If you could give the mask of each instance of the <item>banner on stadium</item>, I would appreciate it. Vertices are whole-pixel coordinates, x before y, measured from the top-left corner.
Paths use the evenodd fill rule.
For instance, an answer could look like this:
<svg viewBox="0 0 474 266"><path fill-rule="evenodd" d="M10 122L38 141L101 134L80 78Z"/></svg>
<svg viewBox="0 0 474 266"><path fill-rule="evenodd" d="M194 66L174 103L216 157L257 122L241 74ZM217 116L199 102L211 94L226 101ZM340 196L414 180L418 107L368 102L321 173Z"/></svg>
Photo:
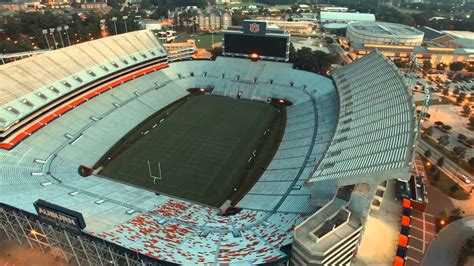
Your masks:
<svg viewBox="0 0 474 266"><path fill-rule="evenodd" d="M72 228L78 229L80 230L85 228L86 226L84 219L81 213L59 206L40 199L34 202L34 206L37 212L40 217L45 219L56 223L62 225Z"/></svg>

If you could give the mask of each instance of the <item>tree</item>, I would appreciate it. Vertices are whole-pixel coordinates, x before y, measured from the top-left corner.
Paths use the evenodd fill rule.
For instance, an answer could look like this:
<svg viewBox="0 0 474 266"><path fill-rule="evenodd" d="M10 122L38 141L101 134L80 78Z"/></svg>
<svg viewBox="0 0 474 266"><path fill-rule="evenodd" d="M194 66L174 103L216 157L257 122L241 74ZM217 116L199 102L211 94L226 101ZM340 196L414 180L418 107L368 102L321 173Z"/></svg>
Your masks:
<svg viewBox="0 0 474 266"><path fill-rule="evenodd" d="M444 87L442 93L442 95L447 96L449 96L449 88L448 87Z"/></svg>
<svg viewBox="0 0 474 266"><path fill-rule="evenodd" d="M461 71L464 67L465 66L463 62L462 62L456 61L458 62L452 62L449 66L450 70L453 71Z"/></svg>
<svg viewBox="0 0 474 266"><path fill-rule="evenodd" d="M393 62L398 68L406 68L407 66L407 62L405 61L400 60L402 59L394 59Z"/></svg>
<svg viewBox="0 0 474 266"><path fill-rule="evenodd" d="M217 47L217 46L213 48L212 48L211 52L212 56L212 59L215 60L217 56L221 56L223 51L222 46Z"/></svg>
<svg viewBox="0 0 474 266"><path fill-rule="evenodd" d="M442 71L446 69L446 65L442 63L441 63L437 65L436 68L437 70Z"/></svg>
<svg viewBox="0 0 474 266"><path fill-rule="evenodd" d="M303 47L295 51L290 45L290 61L294 66L295 68L325 75L329 69L331 65L336 61L334 57L327 53L320 51L313 51L308 47Z"/></svg>
<svg viewBox="0 0 474 266"><path fill-rule="evenodd" d="M469 124L467 124L471 127L474 127L474 116L473 116L469 118Z"/></svg>
<svg viewBox="0 0 474 266"><path fill-rule="evenodd" d="M450 187L451 194L453 194L459 190L460 188L458 184L457 183L455 184L454 185Z"/></svg>
<svg viewBox="0 0 474 266"><path fill-rule="evenodd" d="M427 158L431 157L432 153L430 149L429 149L424 152L424 156Z"/></svg>
<svg viewBox="0 0 474 266"><path fill-rule="evenodd" d="M444 165L445 159L444 157L440 157L437 161L436 165L439 167L443 167Z"/></svg>
<svg viewBox="0 0 474 266"><path fill-rule="evenodd" d="M461 146L457 146L453 148L453 152L456 156L458 158L464 158L466 154L466 148Z"/></svg>
<svg viewBox="0 0 474 266"><path fill-rule="evenodd" d="M460 140L466 141L465 140L468 138L463 134L458 134L458 137L456 137Z"/></svg>
<svg viewBox="0 0 474 266"><path fill-rule="evenodd" d="M457 104L461 104L464 100L466 95L463 91L462 93L460 93L456 99Z"/></svg>
<svg viewBox="0 0 474 266"><path fill-rule="evenodd" d="M468 162L471 168L474 168L474 157L471 157Z"/></svg>
<svg viewBox="0 0 474 266"><path fill-rule="evenodd" d="M464 105L463 108L463 112L466 116L470 114L471 110L471 109L468 105Z"/></svg>
<svg viewBox="0 0 474 266"><path fill-rule="evenodd" d="M334 41L331 37L325 37L325 41L327 44L331 44L335 42Z"/></svg>
<svg viewBox="0 0 474 266"><path fill-rule="evenodd" d="M440 136L438 139L438 143L442 146L447 146L449 143L449 136L447 135L442 135L444 136Z"/></svg>
<svg viewBox="0 0 474 266"><path fill-rule="evenodd" d="M422 68L424 71L429 71L432 67L432 65L430 61L429 60L425 60L423 63Z"/></svg>
<svg viewBox="0 0 474 266"><path fill-rule="evenodd" d="M455 95L459 95L460 91L460 89L459 88L455 88L453 91L454 96Z"/></svg>
<svg viewBox="0 0 474 266"><path fill-rule="evenodd" d="M433 126L431 126L427 128L424 132L426 135L431 136L432 136L433 132L434 134L434 130Z"/></svg>
<svg viewBox="0 0 474 266"><path fill-rule="evenodd" d="M442 128L444 131L448 131L452 129L453 128L449 125L443 125Z"/></svg>

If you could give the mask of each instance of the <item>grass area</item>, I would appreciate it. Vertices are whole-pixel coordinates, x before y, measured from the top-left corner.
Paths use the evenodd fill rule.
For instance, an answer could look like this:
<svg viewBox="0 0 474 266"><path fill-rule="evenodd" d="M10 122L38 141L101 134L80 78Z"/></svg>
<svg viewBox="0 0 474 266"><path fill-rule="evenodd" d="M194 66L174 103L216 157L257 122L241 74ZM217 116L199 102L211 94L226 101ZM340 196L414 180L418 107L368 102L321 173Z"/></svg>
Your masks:
<svg viewBox="0 0 474 266"><path fill-rule="evenodd" d="M474 174L474 169L464 160L459 161L457 157L450 150L445 147L441 145L435 140L430 137L425 135L426 134L421 134L421 138L433 147L440 152L446 157L450 159L454 162L455 162L465 170L471 174Z"/></svg>
<svg viewBox="0 0 474 266"><path fill-rule="evenodd" d="M193 36L192 34L188 33L178 33L178 36L175 42L184 42L189 39L194 39L198 48L206 49L210 50L212 46L212 34L210 33L198 33ZM223 34L218 32L213 34L214 36L214 43L222 42Z"/></svg>
<svg viewBox="0 0 474 266"><path fill-rule="evenodd" d="M443 105L452 104L453 102L451 100L444 97L439 97L441 98L434 100L433 98L431 101L431 105ZM415 101L416 106L422 106L424 102L424 100L418 100L420 101Z"/></svg>
<svg viewBox="0 0 474 266"><path fill-rule="evenodd" d="M453 187L456 183L450 178L442 171L437 170L439 175L439 179L435 182L434 176L437 174L432 172L430 168L426 166L427 160L423 158L422 160L427 174L428 178L432 184L439 188L442 192L451 197L458 200L465 200L469 199L469 194L460 187L457 191L453 192L451 191L451 187ZM431 166L434 167L436 166Z"/></svg>
<svg viewBox="0 0 474 266"><path fill-rule="evenodd" d="M247 100L237 100L225 97L205 95L190 97L178 103L171 109L165 110L165 119L160 123L163 118L163 111L146 121L146 123L133 130L127 138L102 158L112 157L112 160L101 160L107 162L100 173L101 175L150 190L218 207L226 200L242 197L259 177L263 168L271 159L282 134L264 134L266 130L281 132L278 128L285 125L281 121L283 112L271 105ZM162 179L155 182L150 176L147 160L150 162L152 175L159 176L158 162L160 163ZM255 160L249 160L255 153L259 155ZM257 165L261 171L251 170ZM244 184L247 189L240 189Z"/></svg>

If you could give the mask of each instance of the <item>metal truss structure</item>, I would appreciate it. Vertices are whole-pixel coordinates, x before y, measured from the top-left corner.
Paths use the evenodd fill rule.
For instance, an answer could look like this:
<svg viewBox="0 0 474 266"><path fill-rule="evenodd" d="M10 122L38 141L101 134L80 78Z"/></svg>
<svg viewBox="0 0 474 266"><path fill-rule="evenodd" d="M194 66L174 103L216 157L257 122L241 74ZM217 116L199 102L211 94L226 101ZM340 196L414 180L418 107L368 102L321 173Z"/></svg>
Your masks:
<svg viewBox="0 0 474 266"><path fill-rule="evenodd" d="M161 263L156 261L152 261L143 256L126 249L114 245L97 238L85 234L81 232L76 233L69 230L40 220L37 216L6 206L0 204L0 232L4 232L8 239L17 242L18 244L39 250L44 253L51 253L54 257L58 257L63 259L70 263L82 265L163 265L168 263Z"/></svg>

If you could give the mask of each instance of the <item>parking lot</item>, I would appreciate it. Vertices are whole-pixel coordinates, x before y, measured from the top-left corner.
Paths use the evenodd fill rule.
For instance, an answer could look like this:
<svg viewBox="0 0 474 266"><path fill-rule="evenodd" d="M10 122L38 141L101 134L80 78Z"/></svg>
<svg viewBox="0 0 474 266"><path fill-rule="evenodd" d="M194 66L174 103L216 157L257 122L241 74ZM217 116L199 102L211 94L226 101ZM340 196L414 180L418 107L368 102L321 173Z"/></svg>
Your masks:
<svg viewBox="0 0 474 266"><path fill-rule="evenodd" d="M410 230L409 243L409 246L407 254L406 266L417 266L421 265L425 251L426 251L430 243L436 235L435 226L435 219L433 215L422 212L415 210L412 211Z"/></svg>

